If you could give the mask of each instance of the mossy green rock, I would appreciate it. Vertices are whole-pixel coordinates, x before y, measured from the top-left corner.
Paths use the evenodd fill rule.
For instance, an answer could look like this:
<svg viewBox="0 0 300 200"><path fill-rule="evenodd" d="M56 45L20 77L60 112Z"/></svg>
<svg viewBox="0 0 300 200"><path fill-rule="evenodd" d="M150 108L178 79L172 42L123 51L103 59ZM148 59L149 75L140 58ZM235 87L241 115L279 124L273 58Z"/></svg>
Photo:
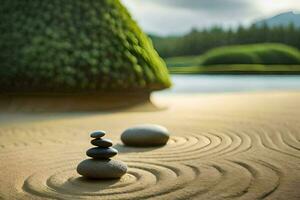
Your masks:
<svg viewBox="0 0 300 200"><path fill-rule="evenodd" d="M0 89L2 93L36 92L40 93L55 92L110 91L134 91L138 90L149 91L164 89L171 85L167 69L164 63L154 49L150 40L141 30L118 0L32 0L28 1L12 0L3 0L0 7L0 61Z"/></svg>

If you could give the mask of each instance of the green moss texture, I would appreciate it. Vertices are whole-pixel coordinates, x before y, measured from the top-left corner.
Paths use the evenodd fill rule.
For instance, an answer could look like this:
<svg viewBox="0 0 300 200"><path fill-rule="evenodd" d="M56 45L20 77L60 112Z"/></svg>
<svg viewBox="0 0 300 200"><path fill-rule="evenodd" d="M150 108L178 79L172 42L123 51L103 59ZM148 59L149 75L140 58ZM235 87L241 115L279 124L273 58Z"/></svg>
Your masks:
<svg viewBox="0 0 300 200"><path fill-rule="evenodd" d="M121 3L117 0L29 0L25 1L15 0L2 0L0 8L0 88L1 92L38 92L68 92L105 91L130 91L143 90L150 91L168 88L171 84L166 66L153 47L151 42L141 30Z"/></svg>

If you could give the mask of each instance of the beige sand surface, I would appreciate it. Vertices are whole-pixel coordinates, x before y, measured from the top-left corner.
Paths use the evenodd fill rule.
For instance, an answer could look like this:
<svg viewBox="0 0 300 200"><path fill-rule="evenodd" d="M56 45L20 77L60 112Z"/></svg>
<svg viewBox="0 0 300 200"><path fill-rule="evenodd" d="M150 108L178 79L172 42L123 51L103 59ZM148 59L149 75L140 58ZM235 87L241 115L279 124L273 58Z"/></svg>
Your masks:
<svg viewBox="0 0 300 200"><path fill-rule="evenodd" d="M141 107L137 109L125 110L119 112L56 114L0 114L0 199L39 199L43 198L64 199L219 199L300 199L300 92L273 92L271 93L254 93L169 96L158 96L152 100L156 105L162 108L155 111L144 111ZM107 137L113 139L116 147L120 152L117 158L127 163L129 167L128 174L118 181L88 181L79 177L75 170L78 163L86 158L85 152L90 146L88 133L95 129L104 129L109 133ZM120 142L119 135L125 128L140 123L155 123L163 125L169 128L172 134L169 142L165 147L148 149L124 147Z"/></svg>

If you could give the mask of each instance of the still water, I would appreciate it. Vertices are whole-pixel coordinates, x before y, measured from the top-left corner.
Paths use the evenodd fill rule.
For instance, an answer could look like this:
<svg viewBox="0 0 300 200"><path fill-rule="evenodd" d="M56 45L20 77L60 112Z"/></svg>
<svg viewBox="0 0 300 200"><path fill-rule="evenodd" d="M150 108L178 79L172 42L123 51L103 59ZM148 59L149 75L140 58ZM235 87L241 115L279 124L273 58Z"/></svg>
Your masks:
<svg viewBox="0 0 300 200"><path fill-rule="evenodd" d="M208 93L231 92L239 92L258 91L299 90L300 92L300 76L296 75L289 76L289 75L231 75L172 75L173 88L161 92L157 92L157 94L187 93Z"/></svg>

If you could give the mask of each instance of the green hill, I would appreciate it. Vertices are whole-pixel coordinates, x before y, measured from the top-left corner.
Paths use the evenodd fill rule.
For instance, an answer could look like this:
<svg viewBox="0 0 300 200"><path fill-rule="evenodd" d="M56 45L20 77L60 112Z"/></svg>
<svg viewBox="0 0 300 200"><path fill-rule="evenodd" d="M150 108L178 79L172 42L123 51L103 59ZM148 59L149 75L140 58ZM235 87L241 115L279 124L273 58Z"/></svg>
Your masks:
<svg viewBox="0 0 300 200"><path fill-rule="evenodd" d="M285 45L277 44L257 44L253 45L226 46L213 49L200 56L176 57L165 59L171 73L184 74L193 74L197 73L208 74L300 74L300 52L296 49Z"/></svg>
<svg viewBox="0 0 300 200"><path fill-rule="evenodd" d="M228 46L212 49L214 50L209 51L202 56L201 63L202 66L225 64L252 64L275 65L300 65L300 53L297 49L281 44L254 44L252 45L246 45Z"/></svg>
<svg viewBox="0 0 300 200"><path fill-rule="evenodd" d="M33 0L29 1L11 0L1 1L0 12L0 28L1 32L0 39L0 92L5 93L32 93L47 92L52 93L61 92L66 93L94 91L129 91L144 90L148 91L164 89L171 85L167 69L164 63L153 48L152 43L133 20L127 11L118 0Z"/></svg>

